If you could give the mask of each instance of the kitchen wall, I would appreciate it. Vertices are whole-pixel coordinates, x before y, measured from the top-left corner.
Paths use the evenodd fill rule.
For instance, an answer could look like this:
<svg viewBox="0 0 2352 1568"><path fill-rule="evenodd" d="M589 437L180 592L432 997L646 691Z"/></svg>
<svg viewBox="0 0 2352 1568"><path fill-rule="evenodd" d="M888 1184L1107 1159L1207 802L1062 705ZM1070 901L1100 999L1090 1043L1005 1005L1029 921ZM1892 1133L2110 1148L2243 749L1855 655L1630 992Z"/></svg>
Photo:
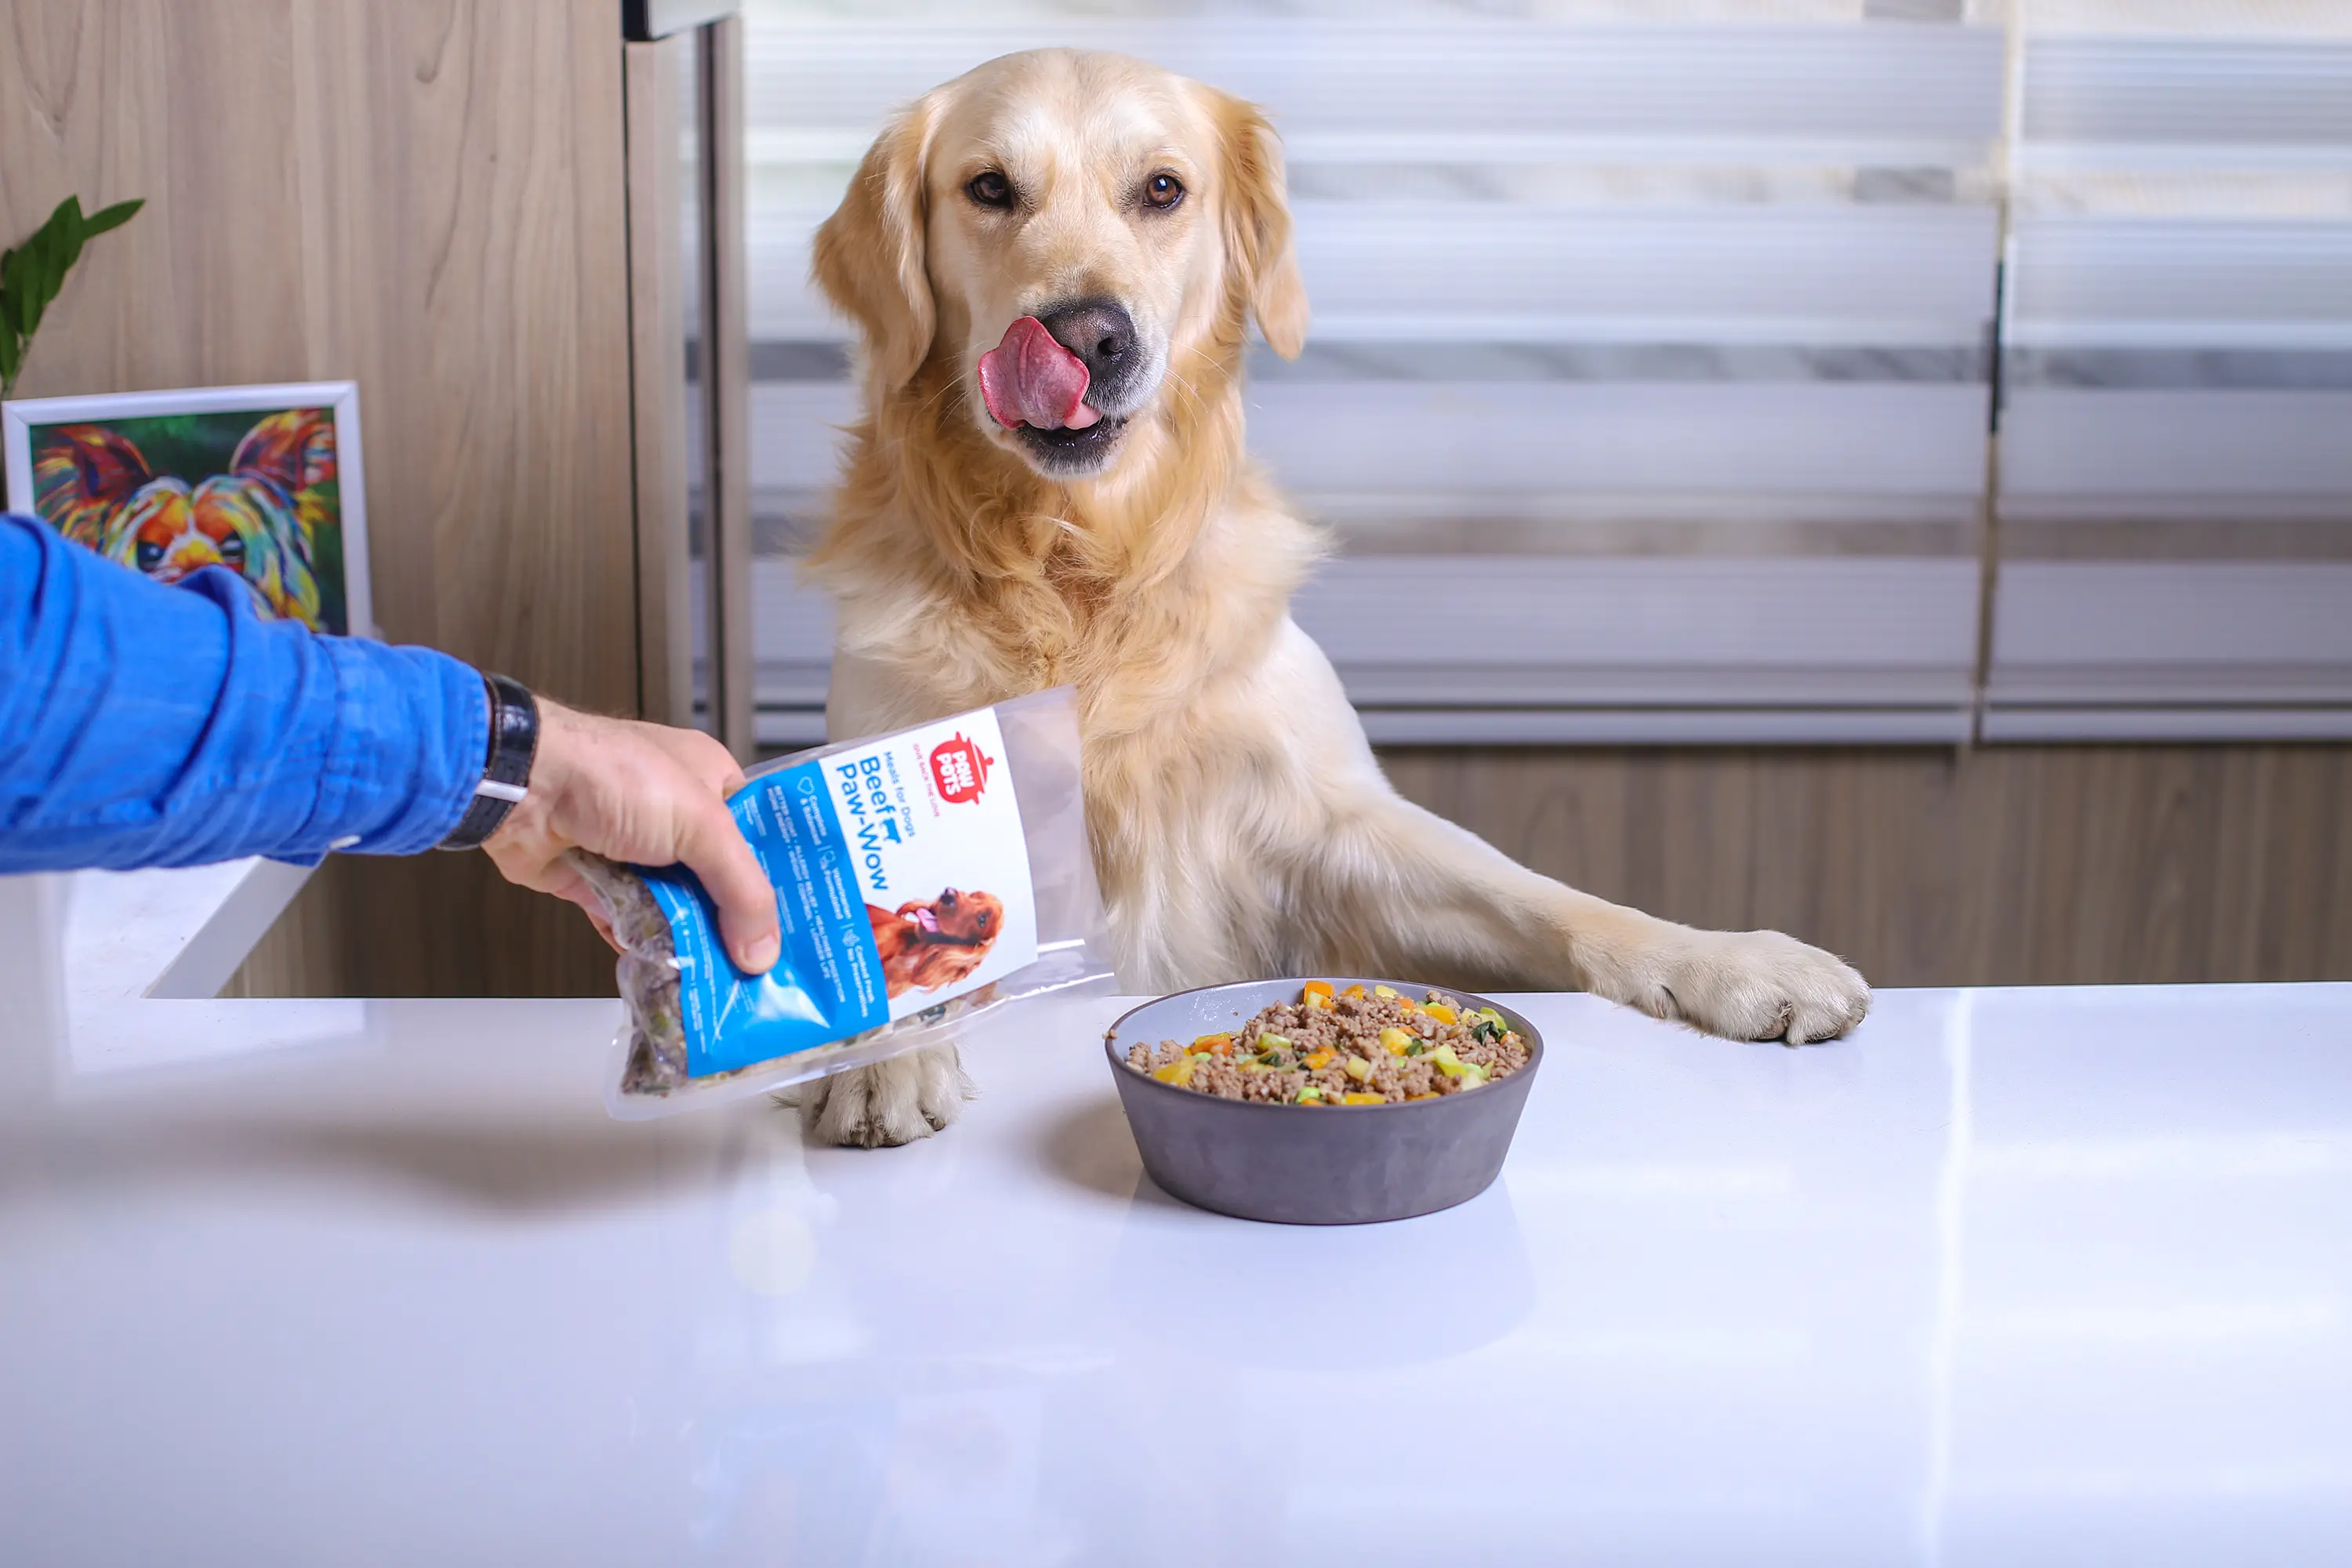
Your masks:
<svg viewBox="0 0 2352 1568"><path fill-rule="evenodd" d="M621 55L613 7L548 0L0 0L0 235L26 233L67 193L94 204L143 195L148 210L93 248L45 324L22 388L26 395L352 376L362 384L378 618L394 638L434 643L573 701L620 712L635 709ZM1388 762L1403 790L1540 868L1602 894L1700 924L1781 926L1850 955L1879 984L2352 978L2352 749L2235 745L1944 749L1396 750ZM314 880L232 987L255 993L609 994L609 957L572 910L499 885L478 856L334 861Z"/></svg>
<svg viewBox="0 0 2352 1568"><path fill-rule="evenodd" d="M621 54L616 7L562 0L0 0L0 236L27 234L68 193L90 206L136 196L148 205L129 226L94 245L45 321L18 391L28 396L354 377L362 391L375 615L387 637L435 645L568 701L623 712L636 709ZM275 988L386 994L609 991L605 950L573 910L499 883L481 856L428 856L406 861L333 858L259 958Z"/></svg>

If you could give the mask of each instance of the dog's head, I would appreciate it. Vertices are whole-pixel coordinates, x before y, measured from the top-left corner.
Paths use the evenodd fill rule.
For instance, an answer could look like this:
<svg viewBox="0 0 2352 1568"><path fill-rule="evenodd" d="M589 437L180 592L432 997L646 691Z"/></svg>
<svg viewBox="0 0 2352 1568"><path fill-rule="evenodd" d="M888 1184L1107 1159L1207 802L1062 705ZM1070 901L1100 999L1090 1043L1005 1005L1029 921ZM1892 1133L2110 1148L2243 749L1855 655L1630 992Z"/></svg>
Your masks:
<svg viewBox="0 0 2352 1568"><path fill-rule="evenodd" d="M909 984L930 991L968 977L982 964L1003 927L1004 911L1002 901L991 893L947 889L930 901L911 901L899 907L898 915L919 928L925 935L914 951L907 973Z"/></svg>
<svg viewBox="0 0 2352 1568"><path fill-rule="evenodd" d="M865 158L840 207L817 233L813 270L821 288L861 329L870 397L903 395L926 366L940 361L984 437L1049 479L1078 479L1106 473L1187 394L1182 369L1204 353L1236 362L1251 315L1275 351L1294 357L1303 342L1307 307L1294 259L1278 142L1262 112L1233 97L1123 56L1046 49L998 58L923 97L889 125Z"/></svg>
<svg viewBox="0 0 2352 1568"><path fill-rule="evenodd" d="M901 906L898 914L922 930L929 942L981 949L992 942L1002 929L1004 910L1001 899L984 891L961 891L950 887L930 901L912 901Z"/></svg>

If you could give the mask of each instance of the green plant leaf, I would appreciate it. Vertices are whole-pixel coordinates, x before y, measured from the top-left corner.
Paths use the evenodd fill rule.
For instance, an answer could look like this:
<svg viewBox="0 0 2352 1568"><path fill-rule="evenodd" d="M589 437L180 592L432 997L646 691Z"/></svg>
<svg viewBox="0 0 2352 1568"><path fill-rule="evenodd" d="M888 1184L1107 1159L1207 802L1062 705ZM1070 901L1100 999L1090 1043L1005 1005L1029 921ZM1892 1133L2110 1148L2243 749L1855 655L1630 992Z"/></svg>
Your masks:
<svg viewBox="0 0 2352 1568"><path fill-rule="evenodd" d="M124 201L104 208L88 217L83 224L81 232L86 239L105 233L123 225L144 205L143 198Z"/></svg>
<svg viewBox="0 0 2352 1568"><path fill-rule="evenodd" d="M68 195L18 247L0 252L0 386L11 389L46 309L61 292L66 278L80 258L88 238L121 226L143 205L143 198L121 202L85 217L78 195Z"/></svg>
<svg viewBox="0 0 2352 1568"><path fill-rule="evenodd" d="M6 323L10 331L19 335L26 335L26 321L36 286L37 253L35 245L29 240L26 245L10 252L0 262L0 305L4 305Z"/></svg>
<svg viewBox="0 0 2352 1568"><path fill-rule="evenodd" d="M61 205L59 213L53 215L56 224L56 237L62 263L58 276L61 286L63 274L79 258L85 232L85 221L78 195L69 195Z"/></svg>
<svg viewBox="0 0 2352 1568"><path fill-rule="evenodd" d="M20 304L20 331L28 338L33 334L49 301L55 298L62 279L58 245L52 233L47 231L36 236L36 244L30 247L32 264L26 294Z"/></svg>

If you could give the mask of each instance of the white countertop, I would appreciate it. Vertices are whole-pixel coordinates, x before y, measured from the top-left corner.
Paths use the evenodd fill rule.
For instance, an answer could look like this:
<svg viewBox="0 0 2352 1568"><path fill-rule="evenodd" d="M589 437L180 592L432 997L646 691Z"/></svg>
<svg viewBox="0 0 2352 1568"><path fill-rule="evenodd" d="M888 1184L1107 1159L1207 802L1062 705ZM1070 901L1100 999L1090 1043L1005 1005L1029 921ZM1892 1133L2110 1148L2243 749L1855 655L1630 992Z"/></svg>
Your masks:
<svg viewBox="0 0 2352 1568"><path fill-rule="evenodd" d="M1187 1210L1144 1184L1097 1041L1119 1003L1076 1003L970 1050L984 1095L947 1135L901 1151L803 1149L792 1119L756 1100L650 1124L613 1123L600 1103L616 1004L367 1002L342 1030L290 1040L269 1003L147 1002L148 1008L238 1009L266 1049L85 1069L73 1048L19 1032L0 1053L0 1552L7 1563L2319 1563L2352 1555L2352 986L1884 994L1857 1039L1799 1051L1703 1039L1579 996L1522 1000L1551 1047L1501 1183L1460 1210L1391 1226L1321 1231L1253 1225Z"/></svg>

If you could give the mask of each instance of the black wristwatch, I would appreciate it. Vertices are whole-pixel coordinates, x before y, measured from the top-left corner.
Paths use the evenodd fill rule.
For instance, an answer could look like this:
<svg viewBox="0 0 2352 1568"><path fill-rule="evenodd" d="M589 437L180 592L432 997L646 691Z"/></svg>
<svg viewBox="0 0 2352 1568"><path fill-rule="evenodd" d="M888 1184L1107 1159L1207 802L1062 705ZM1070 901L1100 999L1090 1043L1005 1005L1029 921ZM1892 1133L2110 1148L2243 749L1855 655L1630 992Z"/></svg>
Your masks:
<svg viewBox="0 0 2352 1568"><path fill-rule="evenodd" d="M482 777L476 786L472 802L456 827L436 847L449 851L477 848L499 827L515 804L526 798L539 733L539 714L532 694L522 684L502 675L486 674L482 677L489 710L488 751Z"/></svg>

